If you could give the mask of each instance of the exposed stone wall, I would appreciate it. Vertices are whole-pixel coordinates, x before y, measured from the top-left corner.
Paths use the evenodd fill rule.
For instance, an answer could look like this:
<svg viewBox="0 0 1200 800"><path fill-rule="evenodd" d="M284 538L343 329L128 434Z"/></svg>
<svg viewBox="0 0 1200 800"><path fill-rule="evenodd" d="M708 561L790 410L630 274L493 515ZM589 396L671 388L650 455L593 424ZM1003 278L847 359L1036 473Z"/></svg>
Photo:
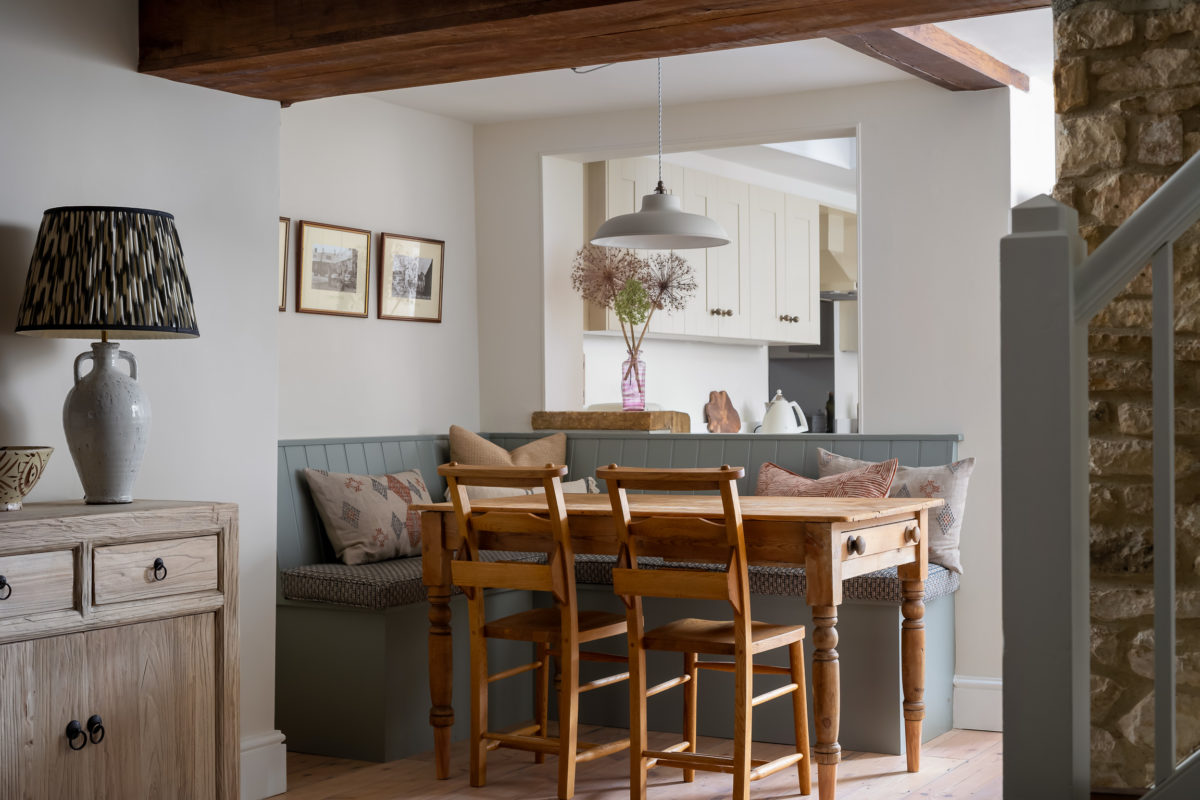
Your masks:
<svg viewBox="0 0 1200 800"><path fill-rule="evenodd" d="M1151 400L1151 280L1147 269L1093 321L1090 332L1092 519L1092 782L1099 787L1145 787L1152 781L1153 763L1152 435ZM1103 1L1055 3L1058 181L1056 197L1079 211L1082 234L1093 250L1188 158L1200 148L1200 1ZM1192 230L1176 246L1177 414L1177 578L1180 592L1178 733L1181 755L1200 746L1200 232Z"/></svg>

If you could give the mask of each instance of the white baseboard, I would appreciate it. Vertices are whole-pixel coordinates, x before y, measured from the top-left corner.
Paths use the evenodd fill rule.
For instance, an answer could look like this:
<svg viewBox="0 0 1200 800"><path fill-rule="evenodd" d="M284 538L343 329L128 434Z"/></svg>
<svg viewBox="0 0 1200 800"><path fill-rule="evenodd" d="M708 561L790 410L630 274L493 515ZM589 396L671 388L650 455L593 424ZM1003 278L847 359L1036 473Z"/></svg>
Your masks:
<svg viewBox="0 0 1200 800"><path fill-rule="evenodd" d="M286 792L286 757L285 736L278 730L241 738L240 791L241 800L260 800Z"/></svg>
<svg viewBox="0 0 1200 800"><path fill-rule="evenodd" d="M953 701L953 727L964 729L1002 732L1002 679L955 675L953 681L954 690Z"/></svg>

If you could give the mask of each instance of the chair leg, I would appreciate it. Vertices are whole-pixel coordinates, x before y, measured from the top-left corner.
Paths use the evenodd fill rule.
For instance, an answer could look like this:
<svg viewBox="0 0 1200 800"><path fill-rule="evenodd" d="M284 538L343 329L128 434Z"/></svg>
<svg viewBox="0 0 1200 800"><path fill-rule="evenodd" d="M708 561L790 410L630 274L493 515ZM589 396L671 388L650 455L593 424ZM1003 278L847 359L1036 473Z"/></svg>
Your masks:
<svg viewBox="0 0 1200 800"><path fill-rule="evenodd" d="M559 707L558 794L559 800L570 800L574 793L577 747L578 702L579 670L578 645L576 641L567 642L565 636L560 649L559 663L561 687L558 698Z"/></svg>
<svg viewBox="0 0 1200 800"><path fill-rule="evenodd" d="M647 746L646 679L646 666L645 651L641 645L643 627L642 616L642 602L640 597L633 597L632 606L627 612L628 634L629 699L630 703L629 721L630 745L630 800L646 800L647 780L647 759L642 755Z"/></svg>
<svg viewBox="0 0 1200 800"><path fill-rule="evenodd" d="M740 641L735 646L735 693L734 764L732 800L749 800L749 774L751 767L750 747L752 727L751 723L753 688L753 666L748 647ZM745 635L746 645L749 637ZM744 624L737 627L744 628Z"/></svg>
<svg viewBox="0 0 1200 800"><path fill-rule="evenodd" d="M488 664L486 639L482 636L483 622L483 611L472 608L471 621L471 650L470 654L471 674L470 767L470 786L481 787L486 784L486 769L487 743L483 736L487 729L488 709Z"/></svg>
<svg viewBox="0 0 1200 800"><path fill-rule="evenodd" d="M696 666L697 657L695 653L684 653L684 674L688 676L689 680L684 687L683 712L684 716L683 725L683 736L689 742L687 751L695 753L697 749L697 710L698 688L697 682L699 671ZM683 781L689 783L694 781L695 775L695 769L683 769Z"/></svg>
<svg viewBox="0 0 1200 800"><path fill-rule="evenodd" d="M792 694L796 751L804 754L804 759L797 764L800 789L803 796L811 794L812 773L811 754L807 713L807 703L804 658L802 642L794 642L789 647L789 663L792 682L797 684L799 688Z"/></svg>
<svg viewBox="0 0 1200 800"><path fill-rule="evenodd" d="M535 721L539 726L538 735L544 738L548 738L549 670L549 645L537 642L535 650L535 659L542 664L535 672ZM537 752L534 757L535 763L540 764L545 762L545 753Z"/></svg>

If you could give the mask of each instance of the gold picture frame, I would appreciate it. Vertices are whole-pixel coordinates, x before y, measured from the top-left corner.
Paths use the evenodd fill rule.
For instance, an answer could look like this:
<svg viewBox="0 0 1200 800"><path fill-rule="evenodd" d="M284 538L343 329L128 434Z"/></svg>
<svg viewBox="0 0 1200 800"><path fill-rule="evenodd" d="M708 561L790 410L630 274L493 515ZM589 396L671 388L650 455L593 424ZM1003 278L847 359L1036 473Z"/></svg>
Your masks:
<svg viewBox="0 0 1200 800"><path fill-rule="evenodd" d="M368 317L370 253L371 231L308 221L300 221L298 230L296 312L361 317Z"/></svg>
<svg viewBox="0 0 1200 800"><path fill-rule="evenodd" d="M286 312L287 288L287 277L288 243L290 231L290 218L284 217L279 217L278 275L280 291L280 299L278 311Z"/></svg>
<svg viewBox="0 0 1200 800"><path fill-rule="evenodd" d="M380 233L378 280L378 319L419 321L441 323L445 241L388 233Z"/></svg>

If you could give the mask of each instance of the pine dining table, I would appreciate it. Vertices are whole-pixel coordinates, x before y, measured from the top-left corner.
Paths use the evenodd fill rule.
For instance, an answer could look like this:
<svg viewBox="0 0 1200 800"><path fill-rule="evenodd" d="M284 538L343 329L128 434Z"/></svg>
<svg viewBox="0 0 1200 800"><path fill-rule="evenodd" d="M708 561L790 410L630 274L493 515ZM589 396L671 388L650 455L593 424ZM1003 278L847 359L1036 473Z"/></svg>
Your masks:
<svg viewBox="0 0 1200 800"><path fill-rule="evenodd" d="M811 676L815 725L813 759L818 766L819 800L834 800L839 760L840 684L837 619L844 580L895 565L902 588L901 672L908 772L919 771L922 722L924 718L924 585L928 572L927 511L943 504L941 499L911 498L808 498L747 496L740 498L748 560L753 565L804 567L806 575L806 602L811 608L814 628ZM428 659L431 700L430 721L434 731L436 777L443 779L450 776L450 746L454 712L452 704L451 563L462 542L450 502L413 506L421 512L423 576L429 603ZM565 494L572 543L576 554L617 554L618 542L608 494ZM718 496L641 494L628 496L633 519L697 514L721 520L722 507ZM699 539L665 536L643 544L638 554L690 561L704 561L709 555L723 559L725 550ZM480 548L516 551L546 551L551 544L548 538L525 532L481 536ZM545 499L534 495L472 501L472 511L546 511Z"/></svg>

